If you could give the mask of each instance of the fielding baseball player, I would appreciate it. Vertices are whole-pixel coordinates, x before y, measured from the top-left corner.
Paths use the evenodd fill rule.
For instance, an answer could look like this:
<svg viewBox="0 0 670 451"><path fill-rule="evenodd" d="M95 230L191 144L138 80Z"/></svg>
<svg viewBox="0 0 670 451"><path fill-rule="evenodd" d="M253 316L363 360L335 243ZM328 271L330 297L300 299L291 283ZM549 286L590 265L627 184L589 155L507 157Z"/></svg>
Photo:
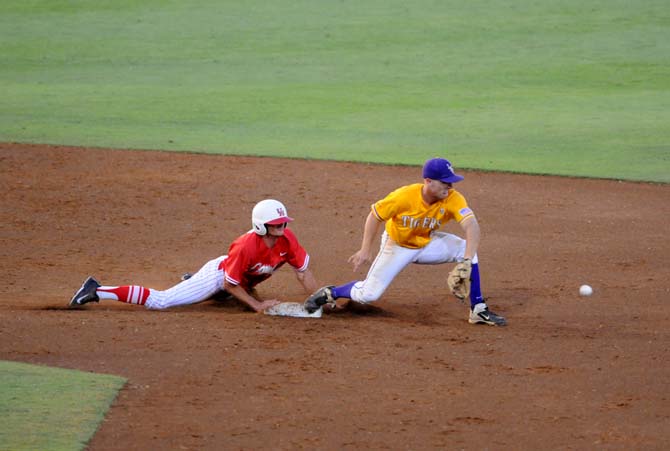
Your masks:
<svg viewBox="0 0 670 451"><path fill-rule="evenodd" d="M344 285L323 287L309 297L304 304L306 311L311 312L326 304L341 307L351 300L361 303L369 303L378 300L394 279L408 264L435 264L458 262L447 278L447 283L452 293L461 300L470 297L469 322L473 324L481 323L499 326L507 325L505 319L489 310L482 296L477 251L480 239L480 228L473 212L468 206L463 195L453 188L452 184L462 180L462 176L455 174L448 159L435 158L427 161L423 168L423 182L400 187L372 205L365 223L361 248L348 259L355 271L362 265L371 261L371 249L374 241L385 223L379 252L371 265L365 280L351 282ZM465 234L465 239L437 230L452 218L459 223ZM337 304L339 297L348 300Z"/></svg>
<svg viewBox="0 0 670 451"><path fill-rule="evenodd" d="M312 273L308 268L309 256L300 244L294 234L286 225L294 219L288 216L285 206L277 200L267 199L256 204L252 211L252 223L253 229L233 241L227 254L209 261L197 272L187 279L169 289L162 291L136 285L122 286L103 286L92 277L88 278L72 298L69 305L73 307L108 299L126 303L142 305L150 309L162 309L201 302L222 291L240 300L257 312L262 311L281 302L275 299L269 300L257 299L254 287L271 276L277 270L286 263L293 267L298 280L309 294L319 288Z"/></svg>

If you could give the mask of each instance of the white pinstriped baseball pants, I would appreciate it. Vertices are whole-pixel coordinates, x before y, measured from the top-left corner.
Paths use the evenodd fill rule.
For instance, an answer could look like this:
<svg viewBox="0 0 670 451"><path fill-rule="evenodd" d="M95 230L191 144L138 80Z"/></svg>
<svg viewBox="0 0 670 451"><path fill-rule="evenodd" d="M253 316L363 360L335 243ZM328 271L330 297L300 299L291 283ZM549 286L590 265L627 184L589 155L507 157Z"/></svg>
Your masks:
<svg viewBox="0 0 670 451"><path fill-rule="evenodd" d="M222 269L218 269L221 263L228 255L224 255L214 259L206 263L190 278L166 290L160 290L150 289L150 294L145 304L145 308L158 310L165 309L177 306L199 303L208 299L223 288L223 284L225 273Z"/></svg>
<svg viewBox="0 0 670 451"><path fill-rule="evenodd" d="M361 303L373 302L379 299L397 275L410 263L430 265L461 261L465 255L466 241L458 236L443 232L433 232L431 241L425 247L418 249L413 249L402 247L389 238L388 234L384 230L381 240L380 250L369 270L365 280L355 283L351 290L351 299ZM478 263L476 254L472 263Z"/></svg>

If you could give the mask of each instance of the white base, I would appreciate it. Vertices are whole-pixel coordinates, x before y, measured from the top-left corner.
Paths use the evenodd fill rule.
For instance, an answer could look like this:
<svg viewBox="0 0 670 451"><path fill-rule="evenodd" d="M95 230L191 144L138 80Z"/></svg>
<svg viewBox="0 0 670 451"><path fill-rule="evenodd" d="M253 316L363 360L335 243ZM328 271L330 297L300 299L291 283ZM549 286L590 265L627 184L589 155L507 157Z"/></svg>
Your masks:
<svg viewBox="0 0 670 451"><path fill-rule="evenodd" d="M303 317L314 318L321 318L323 311L321 307L313 313L308 313L304 308L302 303L290 302L284 302L269 308L264 311L265 314L275 316Z"/></svg>

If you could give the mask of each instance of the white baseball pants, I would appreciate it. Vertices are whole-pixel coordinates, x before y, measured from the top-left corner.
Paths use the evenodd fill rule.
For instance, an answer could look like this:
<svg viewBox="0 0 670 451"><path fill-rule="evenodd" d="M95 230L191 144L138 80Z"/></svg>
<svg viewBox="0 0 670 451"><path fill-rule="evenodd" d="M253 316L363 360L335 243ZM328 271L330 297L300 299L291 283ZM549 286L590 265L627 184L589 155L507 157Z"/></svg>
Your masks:
<svg viewBox="0 0 670 451"><path fill-rule="evenodd" d="M150 294L145 304L145 308L160 310L177 306L193 304L204 301L208 299L223 288L223 284L225 273L222 269L218 269L221 262L228 256L221 256L208 262L190 278L166 290L160 290L150 289Z"/></svg>
<svg viewBox="0 0 670 451"><path fill-rule="evenodd" d="M432 265L453 262L462 261L465 253L466 241L458 236L443 232L433 232L431 241L424 248L414 249L402 247L389 238L385 231L382 235L380 249L368 272L366 279L355 283L351 290L351 299L361 303L373 302L379 299L394 279L405 267L411 263ZM477 255L473 259L473 263L477 263Z"/></svg>

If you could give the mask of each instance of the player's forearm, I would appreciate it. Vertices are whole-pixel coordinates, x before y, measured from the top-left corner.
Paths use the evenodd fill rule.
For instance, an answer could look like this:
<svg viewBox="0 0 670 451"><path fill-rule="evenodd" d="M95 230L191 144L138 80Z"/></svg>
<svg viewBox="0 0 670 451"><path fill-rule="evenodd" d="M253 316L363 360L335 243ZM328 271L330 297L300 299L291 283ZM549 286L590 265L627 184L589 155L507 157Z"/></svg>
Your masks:
<svg viewBox="0 0 670 451"><path fill-rule="evenodd" d="M238 285L233 285L226 282L224 285L224 289L229 293L239 300L246 304L255 311L259 311L261 307L261 302L256 299L248 293L245 289Z"/></svg>
<svg viewBox="0 0 670 451"><path fill-rule="evenodd" d="M317 282L311 270L308 269L302 272L296 272L296 277L303 287L306 293L310 294L316 291L319 287Z"/></svg>
<svg viewBox="0 0 670 451"><path fill-rule="evenodd" d="M362 250L368 254L371 249L375 238L379 235L383 222L377 219L375 215L371 211L366 219L361 247L361 251Z"/></svg>
<svg viewBox="0 0 670 451"><path fill-rule="evenodd" d="M479 242L478 241L474 241L470 239L467 239L466 249L465 251L464 258L469 259L473 259L477 252Z"/></svg>
<svg viewBox="0 0 670 451"><path fill-rule="evenodd" d="M472 218L466 221L463 225L466 237L466 247L465 251L464 258L472 259L477 253L481 235L480 228L476 219Z"/></svg>

